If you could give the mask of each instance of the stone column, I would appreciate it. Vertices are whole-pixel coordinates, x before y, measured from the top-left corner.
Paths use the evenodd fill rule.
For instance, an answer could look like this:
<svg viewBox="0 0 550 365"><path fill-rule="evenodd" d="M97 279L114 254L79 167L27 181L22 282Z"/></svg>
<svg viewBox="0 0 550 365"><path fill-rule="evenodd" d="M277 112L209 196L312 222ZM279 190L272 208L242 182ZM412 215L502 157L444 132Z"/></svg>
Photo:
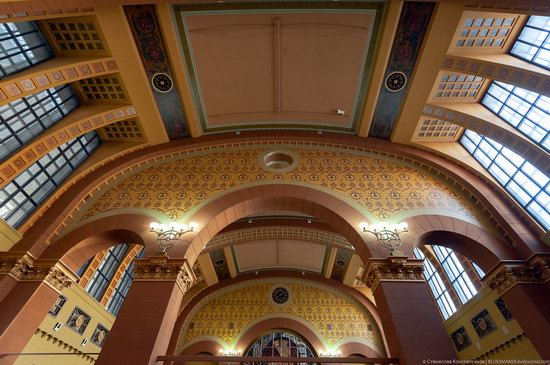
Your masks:
<svg viewBox="0 0 550 365"><path fill-rule="evenodd" d="M398 357L401 365L413 365L422 364L424 360L449 360L456 359L456 354L453 348L449 337L444 328L442 319L423 276L423 260L413 259L402 257L391 256L384 259L370 259L365 270L363 281L373 292L380 315L391 357Z"/></svg>
<svg viewBox="0 0 550 365"><path fill-rule="evenodd" d="M135 260L135 278L127 296L95 365L155 365L157 356L166 354L166 353L183 296L196 281L192 268L185 259L170 259L165 256L156 256L147 258Z"/></svg>
<svg viewBox="0 0 550 365"><path fill-rule="evenodd" d="M62 263L55 260L37 260L27 254L17 255L7 252L0 255L0 289L3 299L0 305L0 353L19 353L24 349L62 291L76 282L76 275ZM0 364L7 365L15 362L18 356L7 356L0 359Z"/></svg>
<svg viewBox="0 0 550 365"><path fill-rule="evenodd" d="M550 255L534 255L527 261L504 261L485 276L484 282L499 293L513 315L525 333L543 359L550 359L550 337L548 333L550 326Z"/></svg>

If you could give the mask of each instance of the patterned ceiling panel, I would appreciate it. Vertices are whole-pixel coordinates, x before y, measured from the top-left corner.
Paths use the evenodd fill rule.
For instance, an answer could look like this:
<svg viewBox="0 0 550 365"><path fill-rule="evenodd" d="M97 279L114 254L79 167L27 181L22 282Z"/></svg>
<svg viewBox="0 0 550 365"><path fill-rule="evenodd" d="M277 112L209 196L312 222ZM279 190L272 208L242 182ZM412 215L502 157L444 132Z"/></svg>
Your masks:
<svg viewBox="0 0 550 365"><path fill-rule="evenodd" d="M380 333L372 316L365 308L350 298L324 285L305 281L298 282L288 279L281 279L282 283L268 279L229 287L218 291L202 300L190 314L180 333L176 347L176 353L180 353L186 343L205 336L213 337L230 347L247 327L257 319L281 316L289 316L300 320L322 337L321 340L330 345L353 338L361 338L369 342L382 353L384 352ZM288 305L276 305L270 300L272 288L282 284L290 293Z"/></svg>
<svg viewBox="0 0 550 365"><path fill-rule="evenodd" d="M330 189L344 198L359 204L379 219L387 219L398 213L414 209L437 209L456 212L468 220L475 219L475 209L470 202L455 190L438 179L418 169L387 160L347 152L315 150L295 147L293 151L299 158L299 162L294 170L282 173L267 171L260 167L258 157L270 147L251 147L203 154L189 155L154 166L148 167L131 175L103 194L87 211L84 218L114 209L134 207L153 209L163 213L172 219L178 219L192 208L228 188L276 182L298 183Z"/></svg>

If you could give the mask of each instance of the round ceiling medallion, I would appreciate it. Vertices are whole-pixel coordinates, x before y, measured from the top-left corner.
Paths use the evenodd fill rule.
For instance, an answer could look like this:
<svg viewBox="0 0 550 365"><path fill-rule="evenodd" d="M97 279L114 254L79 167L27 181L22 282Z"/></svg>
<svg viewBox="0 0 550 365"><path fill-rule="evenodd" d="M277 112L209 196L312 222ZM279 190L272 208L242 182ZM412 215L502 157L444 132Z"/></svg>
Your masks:
<svg viewBox="0 0 550 365"><path fill-rule="evenodd" d="M152 76L151 80L153 88L157 91L161 93L166 93L172 90L173 86L173 81L169 75L165 73L157 73Z"/></svg>
<svg viewBox="0 0 550 365"><path fill-rule="evenodd" d="M294 152L287 150L271 150L263 153L259 156L259 163L262 168L271 172L279 173L283 173L288 172L294 169L298 164L299 158Z"/></svg>
<svg viewBox="0 0 550 365"><path fill-rule="evenodd" d="M402 72L398 71L394 72L393 72L388 75L385 81L385 86L389 91L393 92L397 92L403 89L407 83L407 79L406 75Z"/></svg>

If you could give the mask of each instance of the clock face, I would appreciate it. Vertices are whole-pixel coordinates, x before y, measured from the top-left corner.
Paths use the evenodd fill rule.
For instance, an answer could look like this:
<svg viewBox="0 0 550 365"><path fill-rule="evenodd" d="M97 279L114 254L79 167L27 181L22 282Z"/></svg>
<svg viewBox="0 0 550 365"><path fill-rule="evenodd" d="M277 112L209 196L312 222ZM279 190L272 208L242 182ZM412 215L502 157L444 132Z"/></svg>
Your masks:
<svg viewBox="0 0 550 365"><path fill-rule="evenodd" d="M272 298L274 302L278 304L282 304L286 302L289 298L289 294L288 290L282 287L278 287L273 290L272 294Z"/></svg>

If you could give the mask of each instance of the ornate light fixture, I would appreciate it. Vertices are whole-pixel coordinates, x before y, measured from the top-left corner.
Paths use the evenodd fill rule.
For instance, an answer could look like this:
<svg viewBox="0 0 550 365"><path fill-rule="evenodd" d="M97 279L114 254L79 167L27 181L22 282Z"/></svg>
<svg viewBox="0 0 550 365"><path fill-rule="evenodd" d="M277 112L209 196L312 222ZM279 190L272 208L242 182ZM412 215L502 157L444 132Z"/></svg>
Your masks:
<svg viewBox="0 0 550 365"><path fill-rule="evenodd" d="M234 350L226 349L220 349L219 351L219 355L222 356L240 356L241 352L239 349Z"/></svg>
<svg viewBox="0 0 550 365"><path fill-rule="evenodd" d="M329 357L333 358L340 357L341 355L340 351L320 351L319 354L320 357Z"/></svg>
<svg viewBox="0 0 550 365"><path fill-rule="evenodd" d="M397 249L402 246L402 242L399 235L403 233L408 231L408 226L406 222L404 222L397 224L390 224L386 222L383 222L376 224L369 225L369 224L365 222L361 222L359 225L363 232L367 232L371 233L375 235L379 243L384 247L390 250L390 256L400 256L401 254Z"/></svg>
<svg viewBox="0 0 550 365"><path fill-rule="evenodd" d="M166 251L174 246L176 242L183 234L194 231L198 225L193 222L189 224L190 225L174 222L167 224L161 224L153 221L150 225L150 232L153 232L157 234L157 244L159 248L162 252L166 252Z"/></svg>

